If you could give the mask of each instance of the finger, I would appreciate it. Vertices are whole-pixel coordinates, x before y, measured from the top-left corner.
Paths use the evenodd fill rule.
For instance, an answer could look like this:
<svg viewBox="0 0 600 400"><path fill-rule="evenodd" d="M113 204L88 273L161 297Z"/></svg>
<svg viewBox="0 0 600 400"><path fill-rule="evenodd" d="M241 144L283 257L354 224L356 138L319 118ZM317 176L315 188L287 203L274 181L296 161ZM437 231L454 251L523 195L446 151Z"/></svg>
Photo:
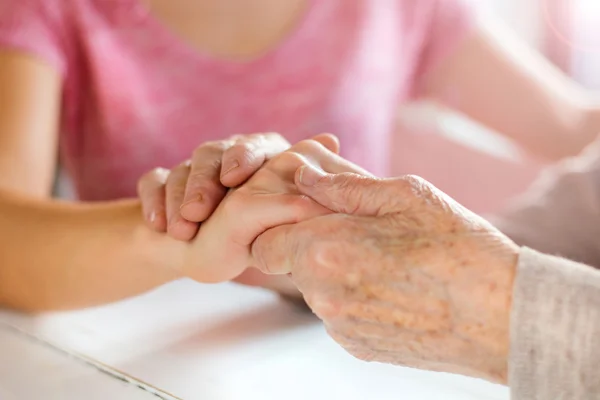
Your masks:
<svg viewBox="0 0 600 400"><path fill-rule="evenodd" d="M253 266L263 273L270 275L282 275L291 273L297 263L300 256L300 250L305 248L306 246L298 236L294 235L294 231L297 231L297 226L290 224L275 227L263 232L253 243L251 249L252 259L254 263Z"/></svg>
<svg viewBox="0 0 600 400"><path fill-rule="evenodd" d="M189 161L173 169L170 174L165 187L166 195L167 233L172 237L179 240L186 241L193 239L197 232L198 228L198 223L187 221L181 214L181 207L184 197L186 184L190 173Z"/></svg>
<svg viewBox="0 0 600 400"><path fill-rule="evenodd" d="M329 174L310 165L299 167L296 173L295 181L299 190L333 212L367 216L377 216L389 213L402 211L408 207L414 194L412 184L406 178L394 179L380 179L351 173Z"/></svg>
<svg viewBox="0 0 600 400"><path fill-rule="evenodd" d="M223 156L223 167L221 173L221 183L227 187L235 187L240 185L250 178L266 161L283 152L290 148L290 144L281 135L273 133L267 134L259 134L243 137L237 140L233 146L226 150Z"/></svg>
<svg viewBox="0 0 600 400"><path fill-rule="evenodd" d="M165 184L169 175L170 171L163 168L156 168L143 176L138 183L137 189L138 195L141 201L144 218L150 228L159 232L165 232L167 228L167 221L165 209Z"/></svg>
<svg viewBox="0 0 600 400"><path fill-rule="evenodd" d="M357 174L365 176L372 176L372 174L355 164L345 159L327 148L321 143L314 140L307 140L298 143L292 147L290 151L296 152L310 160L313 165L318 167L326 172L335 174L351 172Z"/></svg>
<svg viewBox="0 0 600 400"><path fill-rule="evenodd" d="M324 133L313 137L312 139L322 144L326 148L330 151L336 154L339 154L340 148L340 144L339 139L335 135L328 133Z"/></svg>
<svg viewBox="0 0 600 400"><path fill-rule="evenodd" d="M191 160L191 164L188 177L185 186L185 194L180 205L179 213L187 220L193 222L202 222L208 218L222 200L226 192L226 188L221 184L220 179L222 164L221 164L223 156L227 149L233 145L233 141L221 141L207 143L196 149Z"/></svg>
<svg viewBox="0 0 600 400"><path fill-rule="evenodd" d="M238 190L225 199L213 217L207 220L200 231L197 243L201 243L203 263L191 266L186 272L186 276L204 282L221 282L233 279L254 264L250 252L252 243L264 232L271 228L282 225L293 224L330 213L327 209L319 205L307 197L291 194L240 195Z"/></svg>
<svg viewBox="0 0 600 400"><path fill-rule="evenodd" d="M227 233L231 241L249 247L257 237L268 229L282 225L294 224L331 213L328 209L318 204L306 196L288 193L286 194L276 193L274 194L255 195L244 201L236 200L237 204L226 211L229 226L236 224L246 227L245 229L237 229L233 232Z"/></svg>

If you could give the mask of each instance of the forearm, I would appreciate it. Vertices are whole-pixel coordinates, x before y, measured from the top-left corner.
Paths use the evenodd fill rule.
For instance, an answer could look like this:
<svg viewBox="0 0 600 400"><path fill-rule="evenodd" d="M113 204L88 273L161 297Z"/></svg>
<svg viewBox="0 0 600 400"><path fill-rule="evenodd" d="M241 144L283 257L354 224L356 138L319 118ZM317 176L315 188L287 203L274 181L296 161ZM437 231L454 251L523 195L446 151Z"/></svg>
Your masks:
<svg viewBox="0 0 600 400"><path fill-rule="evenodd" d="M488 78L481 77L481 88L466 89L470 93L455 105L457 109L483 125L505 136L521 146L527 152L543 161L555 161L578 154L595 139L600 131L600 103L591 94L553 68L540 60L531 64L538 66L539 71L522 71L522 76L490 70Z"/></svg>
<svg viewBox="0 0 600 400"><path fill-rule="evenodd" d="M126 201L94 205L27 201L0 193L0 305L28 311L37 311L86 307L114 301L142 293L179 277L179 272L187 245L151 231L144 226L139 203L135 201Z"/></svg>
<svg viewBox="0 0 600 400"><path fill-rule="evenodd" d="M571 97L567 96L551 99L553 93L548 93L548 99L540 98L536 107L530 109L530 115L524 115L519 119L507 117L502 121L495 121L495 126L491 127L511 138L521 145L530 153L544 160L555 161L578 154L588 145L596 139L600 130L600 102L596 102L592 97L582 92L580 96ZM544 100L549 103L544 105ZM522 111L527 114L527 109Z"/></svg>
<svg viewBox="0 0 600 400"><path fill-rule="evenodd" d="M545 108L540 105L538 115L533 114L520 120L508 118L504 121L497 121L496 126L490 126L522 145L526 151L543 160L553 162L568 157L577 155L588 145L594 141L600 131L600 103L596 103L590 98L570 99L554 99L555 104L549 105Z"/></svg>
<svg viewBox="0 0 600 400"><path fill-rule="evenodd" d="M584 265L542 254L523 248L521 254L513 294L511 325L511 351L509 381L512 400L560 399L579 400L595 398L600 392L600 380L596 377L600 363L600 353L596 344L600 331L600 272Z"/></svg>
<svg viewBox="0 0 600 400"><path fill-rule="evenodd" d="M577 154L596 137L600 129L600 102L583 88L549 63L544 57L524 45L510 33L492 23L480 26L457 50L426 77L424 94L513 140L529 152L543 159L552 161Z"/></svg>

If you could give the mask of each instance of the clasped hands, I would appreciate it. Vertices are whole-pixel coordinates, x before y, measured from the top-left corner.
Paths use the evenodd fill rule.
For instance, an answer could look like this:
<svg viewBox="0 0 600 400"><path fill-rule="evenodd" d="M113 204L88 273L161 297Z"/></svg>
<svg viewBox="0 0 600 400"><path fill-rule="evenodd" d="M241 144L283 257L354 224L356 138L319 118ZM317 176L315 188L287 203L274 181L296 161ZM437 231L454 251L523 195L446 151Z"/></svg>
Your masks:
<svg viewBox="0 0 600 400"><path fill-rule="evenodd" d="M205 143L196 150L191 159L171 170L155 169L141 179L138 188L146 218L153 229L166 232L174 238L191 242L183 274L200 282L219 282L232 280L249 285L270 288L288 296L301 296L296 287L287 276L266 276L257 270L251 254L251 243L263 232L272 227L294 223L331 212L297 191L293 176L301 166L310 164L330 172L352 172L362 174L368 173L337 155L339 145L336 137L328 134L320 135L292 146L278 134L257 134L236 137L229 140Z"/></svg>
<svg viewBox="0 0 600 400"><path fill-rule="evenodd" d="M479 377L497 382L506 382L512 285L518 257L518 247L484 220L467 210L425 181L409 176L392 179L378 179L339 156L337 139L330 135L321 135L291 146L277 134L239 136L226 141L208 143L198 148L191 160L169 171L155 169L140 181L139 192L145 214L151 226L181 240L192 240L182 274L202 282L220 282L234 279L242 283L271 288L289 295L299 290L315 314L323 320L329 334L350 353L362 359Z"/></svg>

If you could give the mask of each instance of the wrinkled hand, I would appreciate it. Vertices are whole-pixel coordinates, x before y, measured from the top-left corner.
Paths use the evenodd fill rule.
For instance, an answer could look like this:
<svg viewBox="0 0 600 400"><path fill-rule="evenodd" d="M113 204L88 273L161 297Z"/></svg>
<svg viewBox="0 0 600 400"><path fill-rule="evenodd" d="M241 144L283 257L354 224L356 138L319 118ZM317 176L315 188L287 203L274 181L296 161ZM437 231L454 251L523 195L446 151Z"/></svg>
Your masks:
<svg viewBox="0 0 600 400"><path fill-rule="evenodd" d="M226 140L207 142L198 147L191 158L172 169L157 168L144 175L138 183L138 193L146 221L151 229L161 232L166 232L175 239L186 241L192 240L198 232L199 223L207 219L223 199L228 189L242 184L258 170L266 161L288 149L291 145L280 135L273 132L248 135L238 135Z"/></svg>
<svg viewBox="0 0 600 400"><path fill-rule="evenodd" d="M229 139L204 143L195 150L191 159L182 163L171 170L157 168L144 175L138 183L138 194L141 201L144 215L149 227L157 232L165 232L176 240L190 241L197 235L200 224L210 216L221 202L229 189L243 184L270 159L290 148L290 144L281 135L274 133L261 133L248 135L237 135ZM250 286L257 286L276 291L288 297L299 297L299 293L293 284L287 277L267 276L256 270L249 269L234 279L238 283ZM312 138L336 154L339 150L339 143L334 135L323 134Z"/></svg>
<svg viewBox="0 0 600 400"><path fill-rule="evenodd" d="M368 173L337 155L337 141L330 136L316 140L305 140L295 145L287 151L271 159L242 186L230 191L209 219L204 222L194 242L184 271L185 275L202 282L219 282L233 279L254 264L250 251L252 242L263 232L275 226L297 223L304 220L331 213L331 211L298 192L294 179L296 170L301 166L312 165L332 173L351 172L362 174Z"/></svg>
<svg viewBox="0 0 600 400"><path fill-rule="evenodd" d="M518 254L517 246L481 218L470 212L424 180L412 177L383 180L349 174L331 175L306 167L299 170L296 177L299 190L322 205L340 214L327 215L292 225L277 227L263 233L253 244L253 256L260 269L271 274L292 274L293 279L310 307L324 322L330 335L353 355L363 359L479 377L498 382L506 382L509 341L509 319L512 285Z"/></svg>

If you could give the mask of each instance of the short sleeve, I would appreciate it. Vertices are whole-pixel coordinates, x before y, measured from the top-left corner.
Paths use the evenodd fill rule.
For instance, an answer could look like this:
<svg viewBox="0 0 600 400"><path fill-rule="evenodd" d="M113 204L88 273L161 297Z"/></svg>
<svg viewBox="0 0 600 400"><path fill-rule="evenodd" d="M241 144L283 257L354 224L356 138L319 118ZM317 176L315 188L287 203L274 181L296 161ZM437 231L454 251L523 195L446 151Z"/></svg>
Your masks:
<svg viewBox="0 0 600 400"><path fill-rule="evenodd" d="M409 17L406 35L411 36L412 47L417 50L416 54L414 91L416 92L420 86L421 79L440 62L454 52L472 31L475 26L475 13L472 5L464 0L402 0L404 12Z"/></svg>
<svg viewBox="0 0 600 400"><path fill-rule="evenodd" d="M0 0L0 48L20 51L38 58L54 67L61 75L65 74L67 65L66 58L67 51L66 46L67 31L66 20L64 11L65 7L64 2L56 0Z"/></svg>

